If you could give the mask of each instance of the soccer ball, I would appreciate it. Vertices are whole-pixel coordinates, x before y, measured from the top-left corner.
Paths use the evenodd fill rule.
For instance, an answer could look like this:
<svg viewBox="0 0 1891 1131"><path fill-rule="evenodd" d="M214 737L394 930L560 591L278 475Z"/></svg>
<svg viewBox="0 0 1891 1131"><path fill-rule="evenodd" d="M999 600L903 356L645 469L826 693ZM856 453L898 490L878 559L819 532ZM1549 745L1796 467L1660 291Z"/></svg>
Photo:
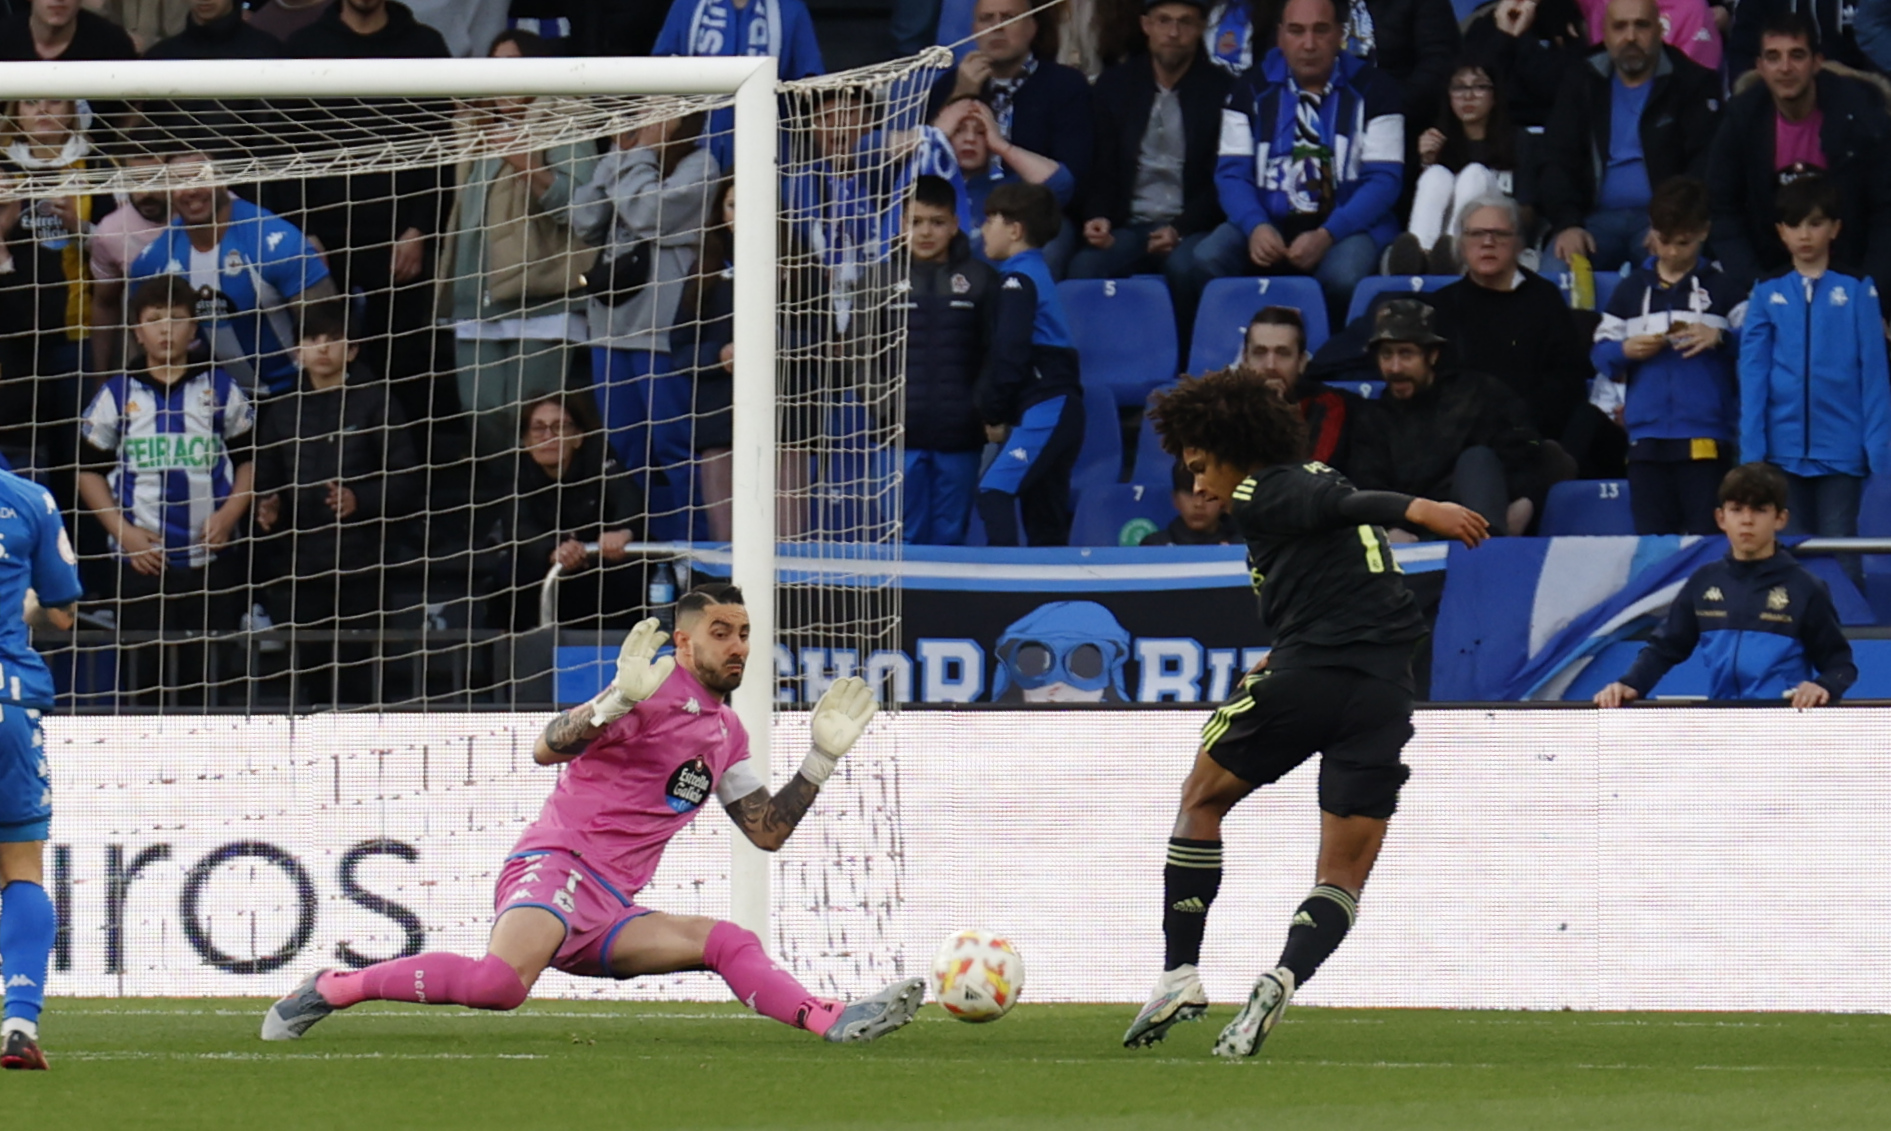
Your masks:
<svg viewBox="0 0 1891 1131"><path fill-rule="evenodd" d="M1020 956L1010 943L986 931L966 930L949 937L936 954L932 969L931 986L935 1001L954 1017L967 1022L989 1022L1003 1017L1017 1001L1024 985L1024 965Z"/></svg>

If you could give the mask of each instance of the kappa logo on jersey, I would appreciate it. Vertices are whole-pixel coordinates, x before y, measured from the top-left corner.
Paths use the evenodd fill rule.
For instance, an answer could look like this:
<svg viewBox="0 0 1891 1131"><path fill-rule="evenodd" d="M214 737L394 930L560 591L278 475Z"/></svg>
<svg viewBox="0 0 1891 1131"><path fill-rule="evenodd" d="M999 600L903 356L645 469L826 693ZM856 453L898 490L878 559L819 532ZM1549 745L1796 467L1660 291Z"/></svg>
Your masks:
<svg viewBox="0 0 1891 1131"><path fill-rule="evenodd" d="M679 814L690 812L699 807L707 798L713 786L713 777L706 763L700 757L681 764L672 774L667 784L665 801L673 811Z"/></svg>
<svg viewBox="0 0 1891 1131"><path fill-rule="evenodd" d="M1019 447L1008 450L1006 454L1008 457L1016 459L1022 462L1028 461L1029 457L1028 452L1023 447Z"/></svg>
<svg viewBox="0 0 1891 1131"><path fill-rule="evenodd" d="M1008 277L1002 285L1003 289L1021 290L1023 285L1017 277Z"/></svg>
<svg viewBox="0 0 1891 1131"><path fill-rule="evenodd" d="M1718 602L1724 601L1724 596L1721 590L1718 586L1711 586L1703 594L1703 600Z"/></svg>
<svg viewBox="0 0 1891 1131"><path fill-rule="evenodd" d="M270 252L275 252L285 237L286 233L279 230L277 231L272 231L266 238L265 242L266 250Z"/></svg>
<svg viewBox="0 0 1891 1131"><path fill-rule="evenodd" d="M680 707L684 712L693 715L700 715L701 711L701 707L699 702L693 695Z"/></svg>
<svg viewBox="0 0 1891 1131"><path fill-rule="evenodd" d="M9 989L22 986L27 987L37 986L37 983L29 977L23 974L17 974L10 977L6 983L6 988Z"/></svg>
<svg viewBox="0 0 1891 1131"><path fill-rule="evenodd" d="M1788 305L1788 301L1783 294L1776 291L1769 296L1769 303L1777 305Z"/></svg>

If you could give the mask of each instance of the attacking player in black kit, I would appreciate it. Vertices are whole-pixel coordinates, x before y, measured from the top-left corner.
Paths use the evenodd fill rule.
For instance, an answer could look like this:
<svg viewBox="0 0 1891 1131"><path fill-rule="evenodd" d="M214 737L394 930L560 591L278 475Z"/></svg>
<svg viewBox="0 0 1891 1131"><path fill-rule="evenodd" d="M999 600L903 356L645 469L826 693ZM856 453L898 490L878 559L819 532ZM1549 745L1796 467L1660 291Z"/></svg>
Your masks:
<svg viewBox="0 0 1891 1131"><path fill-rule="evenodd" d="M1222 879L1222 820L1249 792L1280 779L1318 751L1321 840L1315 888L1294 914L1277 968L1260 975L1244 1008L1222 1032L1212 1051L1223 1057L1252 1056L1279 1019L1293 994L1335 950L1353 924L1358 896L1380 850L1401 787L1410 773L1399 755L1413 733L1411 658L1428 629L1395 561L1383 527L1402 523L1475 547L1488 536L1488 522L1473 510L1395 493L1357 490L1332 468L1305 459L1300 413L1264 384L1234 370L1186 380L1156 399L1152 412L1166 452L1178 456L1195 475L1196 490L1226 501L1247 553L1262 617L1274 633L1273 651L1207 722L1192 771L1185 782L1164 870L1165 973L1123 1040L1132 1049L1161 1041L1176 1022L1204 1017L1209 1005L1197 972L1207 913Z"/></svg>

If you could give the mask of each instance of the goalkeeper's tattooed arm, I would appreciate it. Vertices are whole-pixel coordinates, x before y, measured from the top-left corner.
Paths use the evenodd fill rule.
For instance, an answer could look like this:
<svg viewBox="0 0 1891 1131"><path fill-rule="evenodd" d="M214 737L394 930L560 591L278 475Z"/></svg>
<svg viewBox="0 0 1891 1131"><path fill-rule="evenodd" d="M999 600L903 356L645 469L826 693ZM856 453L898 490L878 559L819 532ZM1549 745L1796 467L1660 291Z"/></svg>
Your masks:
<svg viewBox="0 0 1891 1131"><path fill-rule="evenodd" d="M751 842L765 851L773 852L780 849L805 815L819 791L818 785L797 772L779 792L772 795L765 789L758 789L725 808Z"/></svg>
<svg viewBox="0 0 1891 1131"><path fill-rule="evenodd" d="M580 755L603 728L591 725L592 704L587 702L557 715L548 723L536 742L533 754L535 762L540 765L556 764L570 761Z"/></svg>

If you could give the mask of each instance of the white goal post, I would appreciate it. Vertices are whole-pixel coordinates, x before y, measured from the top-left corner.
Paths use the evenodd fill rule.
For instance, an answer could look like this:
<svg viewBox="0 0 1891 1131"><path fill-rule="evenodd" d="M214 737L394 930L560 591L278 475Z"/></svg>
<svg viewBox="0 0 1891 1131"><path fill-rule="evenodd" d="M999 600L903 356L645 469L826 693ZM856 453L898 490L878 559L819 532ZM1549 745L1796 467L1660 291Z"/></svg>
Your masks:
<svg viewBox="0 0 1891 1131"><path fill-rule="evenodd" d="M765 779L769 773L775 624L776 466L777 146L776 61L766 57L702 58L562 58L378 60L248 60L19 63L0 65L0 99L43 98L203 99L350 98L470 98L609 95L733 96L736 222L743 235L734 245L734 396L732 468L732 578L747 594L755 672L735 695L736 710L750 736L752 756ZM766 937L770 903L768 866L762 852L737 839L731 870L730 917Z"/></svg>

